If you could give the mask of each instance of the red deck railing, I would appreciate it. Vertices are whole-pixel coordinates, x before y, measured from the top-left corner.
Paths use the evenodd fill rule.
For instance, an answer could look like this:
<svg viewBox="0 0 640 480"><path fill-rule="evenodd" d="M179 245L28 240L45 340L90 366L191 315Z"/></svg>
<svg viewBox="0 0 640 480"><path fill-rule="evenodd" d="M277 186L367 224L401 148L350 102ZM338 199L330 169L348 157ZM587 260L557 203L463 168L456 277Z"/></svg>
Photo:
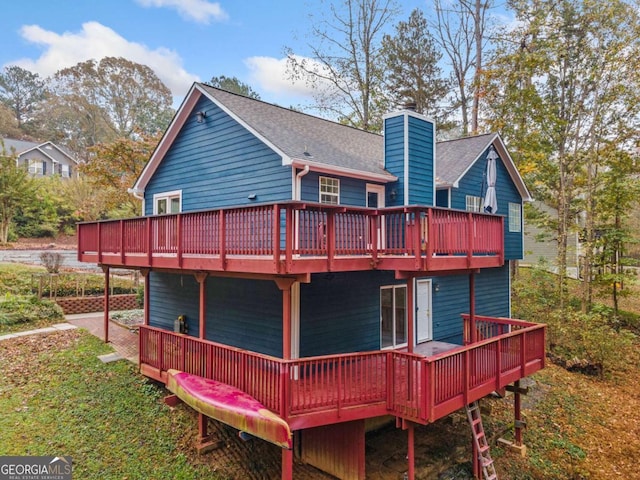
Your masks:
<svg viewBox="0 0 640 480"><path fill-rule="evenodd" d="M214 379L245 391L288 421L295 430L345 420L390 414L421 423L431 422L544 367L545 354L545 326L511 319L476 317L477 337L491 336L432 357L390 350L285 360L147 326L140 327L140 362L143 373L164 381L164 372L172 368ZM467 332L471 327L468 315L465 320Z"/></svg>
<svg viewBox="0 0 640 480"><path fill-rule="evenodd" d="M284 274L295 274L321 271L359 270L372 268L433 271L501 266L504 262L503 217L492 215L418 206L373 209L293 202L281 203L78 224L78 260L115 266L168 268Z"/></svg>

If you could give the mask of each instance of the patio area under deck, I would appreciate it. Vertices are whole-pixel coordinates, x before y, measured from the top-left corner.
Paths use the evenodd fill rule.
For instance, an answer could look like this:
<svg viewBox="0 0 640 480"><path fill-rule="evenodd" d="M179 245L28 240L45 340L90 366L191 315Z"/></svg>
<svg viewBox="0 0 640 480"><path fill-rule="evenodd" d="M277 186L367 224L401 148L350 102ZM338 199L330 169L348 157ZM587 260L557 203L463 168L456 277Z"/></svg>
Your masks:
<svg viewBox="0 0 640 480"><path fill-rule="evenodd" d="M504 265L504 217L432 207L416 206L376 209L326 205L298 202L284 202L271 204L78 224L78 260L115 267L169 269L290 275L335 271L382 270L436 272L496 267Z"/></svg>
<svg viewBox="0 0 640 480"><path fill-rule="evenodd" d="M285 360L147 326L140 328L140 367L143 374L165 383L168 369L180 370L224 383L246 392L283 419L295 430L385 415L393 415L408 421L423 424L432 422L543 368L545 359L545 326L511 319L466 316L464 320L466 336L472 333L477 341L449 349L453 345L436 343L420 345L413 353L391 350L377 351ZM420 354L434 348L435 355Z"/></svg>

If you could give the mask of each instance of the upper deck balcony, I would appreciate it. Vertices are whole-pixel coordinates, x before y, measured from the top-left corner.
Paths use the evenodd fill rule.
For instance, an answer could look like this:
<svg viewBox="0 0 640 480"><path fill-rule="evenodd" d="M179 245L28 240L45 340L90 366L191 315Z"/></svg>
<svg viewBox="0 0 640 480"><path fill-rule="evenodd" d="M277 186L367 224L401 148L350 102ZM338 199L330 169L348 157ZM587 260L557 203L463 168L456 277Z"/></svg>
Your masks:
<svg viewBox="0 0 640 480"><path fill-rule="evenodd" d="M500 266L504 264L504 218L499 216L432 207L412 206L375 209L300 202L284 202L269 204L78 224L78 260L118 267L151 268L291 275L333 271L380 270L437 272Z"/></svg>

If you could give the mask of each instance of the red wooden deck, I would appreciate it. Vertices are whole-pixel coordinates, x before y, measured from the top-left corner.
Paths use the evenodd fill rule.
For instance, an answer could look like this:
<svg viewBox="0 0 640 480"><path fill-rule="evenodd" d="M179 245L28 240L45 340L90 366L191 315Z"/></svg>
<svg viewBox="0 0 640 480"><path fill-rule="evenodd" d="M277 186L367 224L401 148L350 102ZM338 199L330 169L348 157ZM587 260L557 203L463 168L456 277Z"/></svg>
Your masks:
<svg viewBox="0 0 640 480"><path fill-rule="evenodd" d="M140 370L146 375L165 382L167 369L177 369L226 383L247 393L286 420L293 430L383 415L393 415L422 424L431 422L461 408L465 405L543 368L545 357L545 326L511 319L476 317L472 322L465 316L465 335L476 337L474 342L431 357L397 351L378 351L286 360L255 353L147 326L140 327Z"/></svg>
<svg viewBox="0 0 640 480"><path fill-rule="evenodd" d="M78 260L118 267L155 268L276 274L304 274L316 272L380 269L402 271L449 271L501 266L504 262L504 219L499 216L437 208L417 206L377 209L334 206L296 202L271 204L78 224Z"/></svg>

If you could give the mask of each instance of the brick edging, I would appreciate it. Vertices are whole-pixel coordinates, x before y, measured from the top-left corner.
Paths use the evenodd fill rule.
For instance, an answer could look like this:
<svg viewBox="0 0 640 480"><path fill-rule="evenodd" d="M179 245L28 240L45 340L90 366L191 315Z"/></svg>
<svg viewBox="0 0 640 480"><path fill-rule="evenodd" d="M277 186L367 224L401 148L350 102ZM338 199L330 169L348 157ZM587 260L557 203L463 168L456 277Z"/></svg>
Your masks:
<svg viewBox="0 0 640 480"><path fill-rule="evenodd" d="M99 312L104 311L104 296L89 297L71 297L57 298L56 302L62 309L65 315L72 314ZM109 310L129 310L139 308L137 302L137 294L122 294L118 295L109 295Z"/></svg>

